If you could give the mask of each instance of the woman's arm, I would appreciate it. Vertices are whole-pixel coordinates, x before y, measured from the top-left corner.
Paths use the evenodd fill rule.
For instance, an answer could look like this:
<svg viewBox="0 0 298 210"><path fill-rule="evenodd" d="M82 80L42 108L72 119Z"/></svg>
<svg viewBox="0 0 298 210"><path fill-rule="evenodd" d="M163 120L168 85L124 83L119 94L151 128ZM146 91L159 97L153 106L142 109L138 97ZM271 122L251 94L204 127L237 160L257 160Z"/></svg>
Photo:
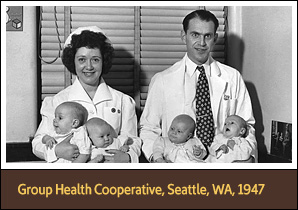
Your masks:
<svg viewBox="0 0 298 210"><path fill-rule="evenodd" d="M132 164L133 163L138 163L139 161L139 157L141 153L141 140L137 135L137 118L135 110L135 104L134 100L130 97L126 95L124 95L122 101L122 111L121 122L121 126L118 138L120 141L124 143L128 138L132 138L133 142L133 143L130 147L129 151L126 153L119 152L117 155L114 155L114 162L123 162L123 159L127 160L131 159Z"/></svg>

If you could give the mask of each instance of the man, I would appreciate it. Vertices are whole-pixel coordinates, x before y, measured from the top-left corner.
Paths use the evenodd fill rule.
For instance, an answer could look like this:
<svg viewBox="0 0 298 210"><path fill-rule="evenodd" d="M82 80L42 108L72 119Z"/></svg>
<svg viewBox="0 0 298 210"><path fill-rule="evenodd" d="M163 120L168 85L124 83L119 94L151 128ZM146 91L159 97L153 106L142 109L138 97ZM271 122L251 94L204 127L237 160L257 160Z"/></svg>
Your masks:
<svg viewBox="0 0 298 210"><path fill-rule="evenodd" d="M201 101L196 99L197 88L197 84L200 73L199 68L203 69L209 87L208 94L211 104L210 110L212 123L212 133L216 134L220 132L224 125L225 118L235 114L241 116L249 125L249 134L246 138L252 146L254 159L257 163L257 144L255 139L253 126L255 122L250 97L240 73L235 69L216 61L211 57L210 53L217 40L218 36L216 32L218 27L218 20L211 12L204 10L196 10L186 16L183 21L183 30L181 33L181 37L187 48L187 53L182 59L167 69L158 73L153 77L149 86L149 90L145 107L140 120L140 136L143 142L142 149L147 159L152 163L152 149L153 143L157 137L161 135L167 138L167 132L172 121L178 114L187 114L198 121L196 105ZM214 140L210 136L209 143L205 144L207 149ZM197 135L201 133L197 130Z"/></svg>

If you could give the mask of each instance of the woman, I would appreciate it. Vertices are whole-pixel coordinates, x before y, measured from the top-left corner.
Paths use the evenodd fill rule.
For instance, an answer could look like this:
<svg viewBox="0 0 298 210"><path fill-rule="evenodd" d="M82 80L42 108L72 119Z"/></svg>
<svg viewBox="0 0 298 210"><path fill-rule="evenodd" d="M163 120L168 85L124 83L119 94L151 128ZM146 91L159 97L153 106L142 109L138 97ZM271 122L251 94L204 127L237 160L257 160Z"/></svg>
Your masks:
<svg viewBox="0 0 298 210"><path fill-rule="evenodd" d="M102 75L107 73L112 66L113 48L109 39L104 34L102 30L95 26L79 28L69 35L65 42L62 59L63 63L72 74L76 75L76 79L72 85L61 91L52 97L46 97L43 102L41 109L42 120L36 133L32 143L33 149L33 153L40 158L47 160L49 159L54 160L58 158L63 158L69 160L76 158L79 154L76 146L69 144L69 138L56 145L54 154L46 155L45 145L42 142L42 138L53 130L52 124L54 117L54 111L57 106L63 102L68 101L74 101L83 105L88 111L88 119L98 117L103 119L113 126L117 133L119 139L123 142L129 137L133 138L134 142L127 154L118 150L109 151L113 156L106 157L105 162L138 162L138 158L140 154L141 142L137 135L137 119L135 111L135 103L132 98L108 86L102 77Z"/></svg>

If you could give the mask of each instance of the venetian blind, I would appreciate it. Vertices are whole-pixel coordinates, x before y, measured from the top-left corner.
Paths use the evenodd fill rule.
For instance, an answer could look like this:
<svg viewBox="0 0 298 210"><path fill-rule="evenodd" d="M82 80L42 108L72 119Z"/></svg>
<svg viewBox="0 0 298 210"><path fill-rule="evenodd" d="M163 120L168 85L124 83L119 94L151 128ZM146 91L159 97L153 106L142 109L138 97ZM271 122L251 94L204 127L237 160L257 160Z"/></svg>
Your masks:
<svg viewBox="0 0 298 210"><path fill-rule="evenodd" d="M167 68L183 57L186 51L185 44L181 41L182 20L188 13L196 9L202 8L202 6L192 7L173 6L163 7L114 7L55 7L41 7L40 14L41 19L40 23L41 55L43 61L41 61L41 71L42 99L46 96L55 94L72 83L70 74L63 66L60 56L63 52L59 49L64 46L64 41L68 35L78 27L95 25L103 29L113 44L115 51L115 55L112 68L108 74L104 76L107 83L114 88L128 94L135 99L138 111L143 108L146 101L149 83L154 74ZM219 36L218 40L213 50L212 54L215 59L224 63L225 53L225 7L220 6L218 7L203 7L215 14L219 21L219 27L217 32ZM45 62L54 61L50 64Z"/></svg>
<svg viewBox="0 0 298 210"><path fill-rule="evenodd" d="M41 44L41 50L40 54L41 60L41 88L42 99L46 96L53 95L63 89L67 86L65 80L66 78L64 72L65 70L61 60L61 57L64 40L64 7L41 7L40 10L40 28L39 28Z"/></svg>

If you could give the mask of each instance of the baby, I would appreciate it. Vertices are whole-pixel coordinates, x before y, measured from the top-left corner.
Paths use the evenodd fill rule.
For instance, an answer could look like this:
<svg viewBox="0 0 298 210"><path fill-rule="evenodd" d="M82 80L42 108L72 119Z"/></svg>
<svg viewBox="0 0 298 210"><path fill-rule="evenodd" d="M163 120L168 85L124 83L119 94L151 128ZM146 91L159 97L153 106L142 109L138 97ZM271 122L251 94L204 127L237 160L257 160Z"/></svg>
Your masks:
<svg viewBox="0 0 298 210"><path fill-rule="evenodd" d="M222 133L216 135L212 144L209 149L211 155L207 158L207 162L219 162L230 163L236 160L246 160L251 156L252 148L246 139L245 139L247 131L247 125L244 119L239 116L235 115L230 115L232 116L227 117L225 121L224 127Z"/></svg>
<svg viewBox="0 0 298 210"><path fill-rule="evenodd" d="M42 143L46 144L47 151L48 155L47 162L53 162L66 163L71 162L86 163L90 155L91 149L91 143L87 135L85 127L83 126L87 120L88 114L87 110L79 103L73 102L68 101L63 103L56 107L55 112L55 117L53 121L53 124L55 132L51 135L45 135L42 139ZM63 141L63 140L72 135L74 136L70 139L70 143L78 146L80 155L76 159L72 161L67 160L60 158L57 161L56 157L51 157L49 150L53 149L54 145Z"/></svg>
<svg viewBox="0 0 298 210"><path fill-rule="evenodd" d="M200 162L204 162L203 159L207 153L203 145L200 140L194 137L195 125L195 121L188 115L183 114L175 117L171 124L170 128L168 132L168 137L160 137L155 140L153 147L153 158L154 162L161 163L169 162L178 163L187 163L192 162L196 163Z"/></svg>
<svg viewBox="0 0 298 210"><path fill-rule="evenodd" d="M107 155L112 155L107 153L106 154L105 150L112 149L118 149L124 152L128 152L129 151L129 147L133 142L134 141L130 138L122 145L120 141L117 137L117 135L115 131L112 126L102 119L100 118L92 118L87 121L86 126L85 124L88 134L88 135L91 141L93 146L92 145L91 159L88 163L94 163L103 162L104 160L104 156Z"/></svg>

